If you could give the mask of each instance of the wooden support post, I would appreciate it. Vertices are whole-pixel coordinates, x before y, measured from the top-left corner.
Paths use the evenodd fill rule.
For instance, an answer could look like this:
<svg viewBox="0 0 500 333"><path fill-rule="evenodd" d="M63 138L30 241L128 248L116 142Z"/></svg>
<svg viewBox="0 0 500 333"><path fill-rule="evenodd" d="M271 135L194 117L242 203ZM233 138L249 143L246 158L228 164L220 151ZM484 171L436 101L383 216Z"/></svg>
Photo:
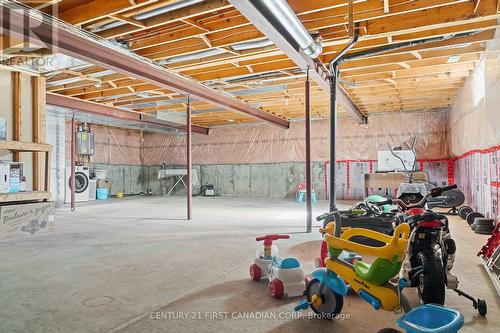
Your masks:
<svg viewBox="0 0 500 333"><path fill-rule="evenodd" d="M311 120L310 113L311 109L310 102L310 91L309 68L307 71L305 86L305 138L306 160L306 230L309 234L312 230L312 184L311 161Z"/></svg>
<svg viewBox="0 0 500 333"><path fill-rule="evenodd" d="M13 141L22 141L22 135L21 130L22 126L21 103L21 72L12 72L12 99L13 115L12 113L13 124L12 128L13 132ZM20 152L13 152L13 160L16 162L20 162L21 157Z"/></svg>
<svg viewBox="0 0 500 333"><path fill-rule="evenodd" d="M187 219L191 221L192 215L192 125L192 117L190 97L188 94L187 101L187 133L187 176L188 180L187 189Z"/></svg>
<svg viewBox="0 0 500 333"><path fill-rule="evenodd" d="M34 76L32 80L32 123L33 142L38 143L45 143L45 106L46 94L45 85L46 81L45 77L39 76ZM44 182L42 176L42 169L44 154L38 153L33 153L33 191L42 191ZM45 174L50 173L50 170L46 170Z"/></svg>

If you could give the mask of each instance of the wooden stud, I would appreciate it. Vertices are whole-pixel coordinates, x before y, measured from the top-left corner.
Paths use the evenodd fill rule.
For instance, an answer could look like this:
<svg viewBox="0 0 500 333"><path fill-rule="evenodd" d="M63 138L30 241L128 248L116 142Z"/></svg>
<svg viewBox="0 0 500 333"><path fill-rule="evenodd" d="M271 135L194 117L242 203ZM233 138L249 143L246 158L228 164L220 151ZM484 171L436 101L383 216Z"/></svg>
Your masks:
<svg viewBox="0 0 500 333"><path fill-rule="evenodd" d="M32 128L33 142L37 143L41 143L45 142L45 102L46 98L45 81L45 77L35 76L32 79L32 108L33 106L32 115ZM33 153L33 191L41 191L43 186L42 171L43 155L38 153Z"/></svg>
<svg viewBox="0 0 500 333"><path fill-rule="evenodd" d="M12 113L13 118L13 123L12 130L13 128L12 136L14 141L22 141L22 120L21 97L21 72L12 72L12 106L13 108ZM13 157L14 162L20 162L21 158L20 152L14 152Z"/></svg>

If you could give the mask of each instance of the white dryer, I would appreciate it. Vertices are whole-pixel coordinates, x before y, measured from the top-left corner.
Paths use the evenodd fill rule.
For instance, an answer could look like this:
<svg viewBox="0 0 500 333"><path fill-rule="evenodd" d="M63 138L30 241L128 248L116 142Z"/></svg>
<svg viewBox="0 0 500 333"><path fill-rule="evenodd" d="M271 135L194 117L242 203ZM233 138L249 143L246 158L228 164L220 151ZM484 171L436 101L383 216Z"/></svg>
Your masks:
<svg viewBox="0 0 500 333"><path fill-rule="evenodd" d="M90 177L89 167L85 166L75 166L75 202L80 202L89 201L89 183ZM66 166L66 189L65 202L70 204L71 200L71 166Z"/></svg>

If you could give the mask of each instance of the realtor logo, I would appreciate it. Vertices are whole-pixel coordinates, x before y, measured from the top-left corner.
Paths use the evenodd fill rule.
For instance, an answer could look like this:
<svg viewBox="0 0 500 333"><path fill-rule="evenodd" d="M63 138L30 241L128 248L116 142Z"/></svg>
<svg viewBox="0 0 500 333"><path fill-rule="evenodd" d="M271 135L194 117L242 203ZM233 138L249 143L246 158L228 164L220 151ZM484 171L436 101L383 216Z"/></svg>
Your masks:
<svg viewBox="0 0 500 333"><path fill-rule="evenodd" d="M57 25L50 16L57 17L58 13L58 9L57 2L45 0L27 0L14 2L6 0L0 0L0 56L3 61L17 57L28 58L40 58L46 55L56 53L54 46L57 45Z"/></svg>

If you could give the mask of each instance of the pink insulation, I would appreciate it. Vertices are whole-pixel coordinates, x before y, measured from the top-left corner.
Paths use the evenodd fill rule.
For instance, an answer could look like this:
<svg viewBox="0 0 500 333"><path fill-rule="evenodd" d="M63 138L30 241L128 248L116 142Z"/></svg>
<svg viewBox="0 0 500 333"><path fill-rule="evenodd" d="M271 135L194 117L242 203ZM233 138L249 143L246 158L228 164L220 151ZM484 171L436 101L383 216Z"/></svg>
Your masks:
<svg viewBox="0 0 500 333"><path fill-rule="evenodd" d="M466 204L488 217L495 218L500 218L499 207L500 185L500 146L496 146L485 150L473 150L454 159L454 165L456 182L464 193L466 197Z"/></svg>
<svg viewBox="0 0 500 333"><path fill-rule="evenodd" d="M346 118L339 119L338 159L376 159L378 150L387 150L388 141L392 146L410 144L413 135L418 136L417 156L423 159L440 159L448 156L446 130L448 119L448 112L423 112L419 113L396 113L370 117L368 127L363 127L353 120ZM294 122L288 131L269 125L258 125L234 126L210 129L210 136L194 135L193 144L193 159L195 164L233 164L287 162L305 161L305 131L303 122ZM148 132L145 136L145 164L185 164L185 137L176 137ZM312 160L317 161L324 161L329 159L329 120L312 121Z"/></svg>
<svg viewBox="0 0 500 333"><path fill-rule="evenodd" d="M94 133L95 147L95 155L92 157L91 162L96 163L111 164L134 165L141 165L140 154L141 137L139 131L96 125L91 125L91 128ZM66 122L66 156L69 161L70 158L70 152L71 122Z"/></svg>

